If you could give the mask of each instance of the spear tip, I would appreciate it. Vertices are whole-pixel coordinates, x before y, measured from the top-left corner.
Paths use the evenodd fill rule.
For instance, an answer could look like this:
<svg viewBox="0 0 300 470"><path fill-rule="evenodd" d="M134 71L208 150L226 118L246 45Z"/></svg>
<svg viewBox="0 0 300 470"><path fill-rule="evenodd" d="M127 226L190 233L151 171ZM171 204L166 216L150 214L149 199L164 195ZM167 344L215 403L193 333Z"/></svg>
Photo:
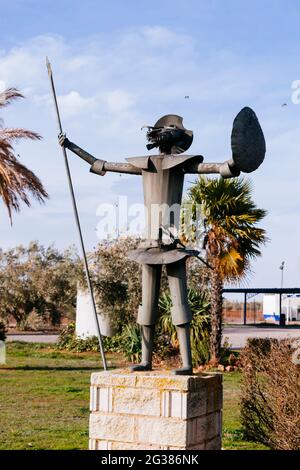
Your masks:
<svg viewBox="0 0 300 470"><path fill-rule="evenodd" d="M48 72L48 73L50 76L52 72L51 67L50 61L49 60L47 55L46 57L46 64Z"/></svg>

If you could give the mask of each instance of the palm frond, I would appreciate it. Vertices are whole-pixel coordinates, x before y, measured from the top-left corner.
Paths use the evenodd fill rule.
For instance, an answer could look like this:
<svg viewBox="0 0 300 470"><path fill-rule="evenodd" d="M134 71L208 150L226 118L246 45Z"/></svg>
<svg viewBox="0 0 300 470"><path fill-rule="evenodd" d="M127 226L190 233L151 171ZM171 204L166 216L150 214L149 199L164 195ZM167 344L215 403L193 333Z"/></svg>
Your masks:
<svg viewBox="0 0 300 470"><path fill-rule="evenodd" d="M27 139L35 140L39 140L42 138L38 133L28 130L20 128L2 128L4 129L0 129L0 141L3 140L8 142L12 142L12 141L24 138Z"/></svg>
<svg viewBox="0 0 300 470"><path fill-rule="evenodd" d="M252 199L252 182L243 178L225 179L208 178L201 176L188 192L188 201L195 206L201 204L202 225L205 230L205 249L211 264L216 268L223 279L232 279L244 276L249 267L249 260L261 255L260 247L268 241L264 229L257 227L258 223L265 217L266 211L257 207ZM199 221L195 220L195 210L193 214L195 224L199 225Z"/></svg>
<svg viewBox="0 0 300 470"><path fill-rule="evenodd" d="M41 204L48 195L39 178L29 169L18 161L15 157L11 156L10 159L6 158L5 165L3 165L3 160L0 153L0 194L7 208L9 215L11 221L12 219L12 210L19 211L20 209L20 201L24 202L28 206L30 206L30 196L34 197Z"/></svg>
<svg viewBox="0 0 300 470"><path fill-rule="evenodd" d="M48 195L41 182L35 174L25 166L18 161L12 144L16 140L24 138L34 140L40 140L41 136L37 133L32 131L20 128L4 128L0 127L0 195L8 211L10 221L12 221L12 210L19 212L21 201L30 207L30 197L34 198L41 204ZM24 96L16 88L9 88L0 94L0 107L4 107L13 100Z"/></svg>
<svg viewBox="0 0 300 470"><path fill-rule="evenodd" d="M18 90L15 88L9 88L0 93L0 107L4 107L8 105L13 101L19 98L24 98L23 94Z"/></svg>

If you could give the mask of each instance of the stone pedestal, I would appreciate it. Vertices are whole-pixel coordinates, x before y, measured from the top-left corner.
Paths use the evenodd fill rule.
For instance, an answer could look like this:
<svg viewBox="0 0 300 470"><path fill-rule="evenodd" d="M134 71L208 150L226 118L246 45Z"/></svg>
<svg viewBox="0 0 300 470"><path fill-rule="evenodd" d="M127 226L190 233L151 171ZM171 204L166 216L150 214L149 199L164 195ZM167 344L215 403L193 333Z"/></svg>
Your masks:
<svg viewBox="0 0 300 470"><path fill-rule="evenodd" d="M126 450L131 449L154 450L167 449L192 450L221 450L222 374L205 374L190 376L175 376L165 371L157 371L134 373L124 369L110 371L93 373L91 377L90 422L90 442L89 446L91 450Z"/></svg>

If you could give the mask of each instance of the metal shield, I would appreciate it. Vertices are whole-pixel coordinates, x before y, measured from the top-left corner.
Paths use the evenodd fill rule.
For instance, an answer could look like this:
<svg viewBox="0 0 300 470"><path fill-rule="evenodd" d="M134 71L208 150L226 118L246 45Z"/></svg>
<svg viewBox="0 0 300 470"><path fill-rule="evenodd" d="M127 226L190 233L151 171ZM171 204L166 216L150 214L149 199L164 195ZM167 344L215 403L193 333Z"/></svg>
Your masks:
<svg viewBox="0 0 300 470"><path fill-rule="evenodd" d="M231 145L234 163L239 170L246 173L249 173L255 170L260 166L264 159L266 150L265 138L257 117L254 111L248 107L244 107L238 114L234 120L231 137Z"/></svg>

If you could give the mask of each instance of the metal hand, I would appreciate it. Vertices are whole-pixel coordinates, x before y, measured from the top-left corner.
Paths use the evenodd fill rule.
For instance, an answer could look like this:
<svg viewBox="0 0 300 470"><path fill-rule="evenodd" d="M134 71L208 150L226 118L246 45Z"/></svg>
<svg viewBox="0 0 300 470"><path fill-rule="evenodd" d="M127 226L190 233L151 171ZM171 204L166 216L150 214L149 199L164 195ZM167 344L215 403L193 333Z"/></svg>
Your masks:
<svg viewBox="0 0 300 470"><path fill-rule="evenodd" d="M63 147L68 148L70 143L69 139L67 137L66 139L66 134L64 133L60 133L58 136L58 140L60 145Z"/></svg>

